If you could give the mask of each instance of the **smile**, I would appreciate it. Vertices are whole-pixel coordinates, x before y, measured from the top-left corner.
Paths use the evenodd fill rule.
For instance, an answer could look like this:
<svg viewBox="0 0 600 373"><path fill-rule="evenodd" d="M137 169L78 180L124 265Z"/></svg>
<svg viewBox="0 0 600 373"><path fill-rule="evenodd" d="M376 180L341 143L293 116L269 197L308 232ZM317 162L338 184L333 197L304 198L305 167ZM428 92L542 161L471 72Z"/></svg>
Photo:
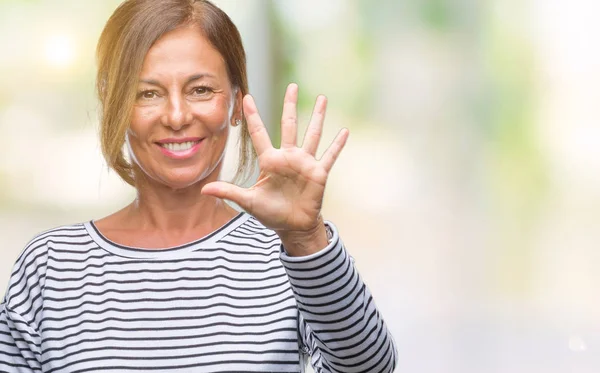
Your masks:
<svg viewBox="0 0 600 373"><path fill-rule="evenodd" d="M164 143L160 144L160 146L172 152L177 152L186 151L190 149L195 145L199 143L201 141L187 141L189 142L177 143Z"/></svg>
<svg viewBox="0 0 600 373"><path fill-rule="evenodd" d="M189 158L198 152L204 142L203 139L186 139L183 141L179 140L169 140L158 142L157 144L161 152L166 156L172 159L176 159L180 160Z"/></svg>

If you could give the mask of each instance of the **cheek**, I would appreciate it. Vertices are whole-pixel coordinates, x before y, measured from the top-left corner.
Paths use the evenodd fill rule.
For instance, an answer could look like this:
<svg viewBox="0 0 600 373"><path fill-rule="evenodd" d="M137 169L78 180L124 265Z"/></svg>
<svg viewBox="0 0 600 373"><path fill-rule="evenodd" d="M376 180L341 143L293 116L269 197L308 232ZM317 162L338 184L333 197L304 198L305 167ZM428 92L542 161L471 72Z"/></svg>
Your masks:
<svg viewBox="0 0 600 373"><path fill-rule="evenodd" d="M216 132L224 131L228 127L229 121L229 102L223 97L219 96L209 101L196 103L194 106L195 115L210 128L211 131Z"/></svg>
<svg viewBox="0 0 600 373"><path fill-rule="evenodd" d="M216 131L214 131L211 137L211 142L213 147L218 148L224 148L227 140L228 134L228 126L223 126L223 127Z"/></svg>
<svg viewBox="0 0 600 373"><path fill-rule="evenodd" d="M130 131L134 136L138 137L143 135L149 131L151 125L157 118L160 114L157 108L153 107L137 107L133 109L132 118L130 126Z"/></svg>

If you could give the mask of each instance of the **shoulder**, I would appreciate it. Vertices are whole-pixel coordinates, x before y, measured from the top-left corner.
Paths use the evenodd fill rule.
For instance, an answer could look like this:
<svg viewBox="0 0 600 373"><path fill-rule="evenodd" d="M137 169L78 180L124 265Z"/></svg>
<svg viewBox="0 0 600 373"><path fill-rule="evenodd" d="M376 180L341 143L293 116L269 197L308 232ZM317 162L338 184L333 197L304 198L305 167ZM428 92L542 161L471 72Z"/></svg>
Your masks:
<svg viewBox="0 0 600 373"><path fill-rule="evenodd" d="M253 216L249 214L246 213L247 217L248 217L244 224L248 227L254 228L254 230L267 231L269 231L275 234L275 232L269 228L265 226L257 219Z"/></svg>
<svg viewBox="0 0 600 373"><path fill-rule="evenodd" d="M280 244L279 236L271 229L266 227L251 215L244 213L241 217L240 223L235 226L227 235L220 240L222 242L238 245L242 245L246 247L254 247L258 249L270 249L277 248Z"/></svg>
<svg viewBox="0 0 600 373"><path fill-rule="evenodd" d="M10 276L9 285L9 291L14 286L19 284L24 281L31 282L31 278L35 276L43 278L48 260L49 247L56 242L66 242L79 240L88 235L83 223L78 224L64 225L43 231L35 235L25 246L17 258Z"/></svg>
<svg viewBox="0 0 600 373"><path fill-rule="evenodd" d="M45 284L48 265L49 253L52 242L58 242L61 240L70 240L75 239L79 236L85 234L85 229L82 223L57 227L38 233L27 243L15 262L10 277L4 301L5 307L19 314L30 323L39 321L40 311L43 307L42 295Z"/></svg>
<svg viewBox="0 0 600 373"><path fill-rule="evenodd" d="M242 224L241 224L235 229L244 235L249 236L260 235L272 237L277 237L277 234L271 229L266 227L257 219L253 216L245 213L245 218Z"/></svg>
<svg viewBox="0 0 600 373"><path fill-rule="evenodd" d="M16 266L32 262L47 253L48 244L55 242L64 242L73 241L79 238L87 237L88 235L83 223L77 223L79 224L64 225L43 231L37 234L27 243L16 261Z"/></svg>

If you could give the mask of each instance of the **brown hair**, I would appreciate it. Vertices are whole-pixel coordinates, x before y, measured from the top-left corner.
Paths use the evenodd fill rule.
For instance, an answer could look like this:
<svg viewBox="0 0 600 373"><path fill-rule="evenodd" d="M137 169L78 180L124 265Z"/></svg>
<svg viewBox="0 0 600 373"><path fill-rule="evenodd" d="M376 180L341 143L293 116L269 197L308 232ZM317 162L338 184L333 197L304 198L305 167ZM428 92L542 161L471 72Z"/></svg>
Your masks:
<svg viewBox="0 0 600 373"><path fill-rule="evenodd" d="M100 132L101 148L108 165L116 171L122 179L131 185L134 185L132 165L125 159L123 148L126 132L129 127L136 94L137 85L144 59L149 49L162 35L179 27L195 24L222 56L232 85L240 90L243 98L248 92L245 52L239 32L229 17L220 9L207 0L127 0L118 7L109 19L100 37L97 48L97 91L101 105ZM238 168L234 179L239 180L245 176L256 155L252 145L246 122L242 118Z"/></svg>

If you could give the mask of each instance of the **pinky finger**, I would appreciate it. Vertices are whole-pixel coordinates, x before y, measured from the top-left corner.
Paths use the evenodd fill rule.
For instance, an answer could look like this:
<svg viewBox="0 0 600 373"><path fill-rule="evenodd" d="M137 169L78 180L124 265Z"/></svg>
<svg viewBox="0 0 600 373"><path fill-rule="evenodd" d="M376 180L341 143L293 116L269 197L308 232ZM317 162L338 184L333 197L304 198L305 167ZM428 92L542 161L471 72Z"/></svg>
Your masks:
<svg viewBox="0 0 600 373"><path fill-rule="evenodd" d="M321 158L320 162L326 171L328 172L330 171L342 150L345 145L349 135L349 130L344 127L338 134L331 145L330 145Z"/></svg>

